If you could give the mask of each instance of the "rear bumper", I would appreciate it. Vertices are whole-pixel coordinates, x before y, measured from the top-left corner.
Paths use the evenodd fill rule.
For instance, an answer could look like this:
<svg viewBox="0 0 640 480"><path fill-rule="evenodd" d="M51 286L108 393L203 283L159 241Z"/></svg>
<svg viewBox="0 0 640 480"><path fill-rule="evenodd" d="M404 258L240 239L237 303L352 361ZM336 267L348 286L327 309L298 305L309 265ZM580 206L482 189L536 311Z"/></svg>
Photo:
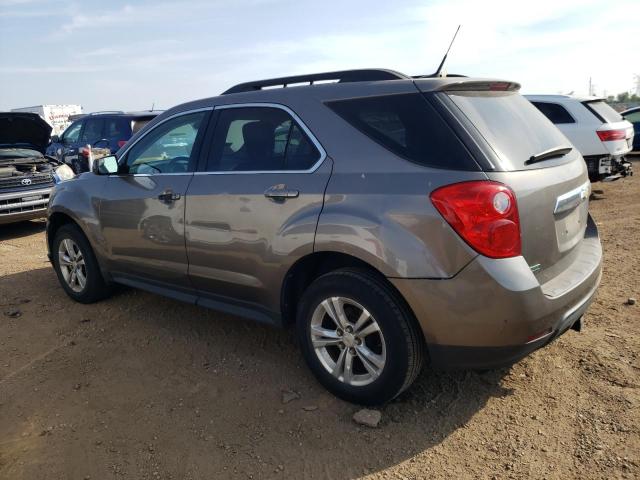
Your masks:
<svg viewBox="0 0 640 480"><path fill-rule="evenodd" d="M511 364L561 335L581 318L593 299L601 277L602 250L595 225L590 218L587 234L575 261L560 274L541 285L523 257L496 260L478 256L454 278L443 280L413 279L390 279L410 305L422 328L434 368L491 368Z"/></svg>
<svg viewBox="0 0 640 480"><path fill-rule="evenodd" d="M52 187L29 190L16 191L8 193L0 193L0 225L33 219L45 217L46 215L52 188Z"/></svg>

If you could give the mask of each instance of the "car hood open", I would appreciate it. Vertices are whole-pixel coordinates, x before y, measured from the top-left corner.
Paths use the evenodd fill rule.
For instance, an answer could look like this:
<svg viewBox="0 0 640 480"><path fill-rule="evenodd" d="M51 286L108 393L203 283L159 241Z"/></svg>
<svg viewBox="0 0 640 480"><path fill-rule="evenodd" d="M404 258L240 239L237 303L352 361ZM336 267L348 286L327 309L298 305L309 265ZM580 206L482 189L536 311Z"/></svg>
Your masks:
<svg viewBox="0 0 640 480"><path fill-rule="evenodd" d="M26 147L34 149L44 154L50 138L50 134L52 129L50 125L36 113L14 112L0 112L0 147Z"/></svg>

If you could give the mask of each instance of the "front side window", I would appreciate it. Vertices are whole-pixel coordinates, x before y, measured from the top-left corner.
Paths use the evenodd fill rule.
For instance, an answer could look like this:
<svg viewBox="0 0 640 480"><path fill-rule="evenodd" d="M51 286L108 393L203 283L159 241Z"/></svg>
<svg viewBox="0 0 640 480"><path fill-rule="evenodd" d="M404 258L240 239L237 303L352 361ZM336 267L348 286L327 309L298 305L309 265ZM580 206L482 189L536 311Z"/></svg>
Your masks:
<svg viewBox="0 0 640 480"><path fill-rule="evenodd" d="M571 115L567 111L564 107L558 104L545 102L532 102L534 106L544 114L552 123L556 124L560 124L575 123L575 121Z"/></svg>
<svg viewBox="0 0 640 480"><path fill-rule="evenodd" d="M77 142L79 138L82 126L82 122L76 122L69 127L63 134L61 139L63 144L68 145L72 144Z"/></svg>
<svg viewBox="0 0 640 480"><path fill-rule="evenodd" d="M133 146L127 153L124 160L126 167L125 171L131 174L184 173L193 171L196 161L194 153L194 147L207 112L197 112L176 117L157 126Z"/></svg>
<svg viewBox="0 0 640 480"><path fill-rule="evenodd" d="M302 129L287 112L278 108L262 107L221 108L215 132L212 151L207 164L207 171L286 171L309 170L320 158L320 153Z"/></svg>

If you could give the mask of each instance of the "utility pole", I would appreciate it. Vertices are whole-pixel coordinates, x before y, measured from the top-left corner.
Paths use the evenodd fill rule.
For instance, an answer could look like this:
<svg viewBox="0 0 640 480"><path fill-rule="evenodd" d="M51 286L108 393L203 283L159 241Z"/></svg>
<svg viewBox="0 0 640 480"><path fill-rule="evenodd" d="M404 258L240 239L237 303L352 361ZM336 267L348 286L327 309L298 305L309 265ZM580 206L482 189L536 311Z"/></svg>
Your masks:
<svg viewBox="0 0 640 480"><path fill-rule="evenodd" d="M592 79L590 76L589 78L588 90L588 94L589 96L593 95L592 90Z"/></svg>

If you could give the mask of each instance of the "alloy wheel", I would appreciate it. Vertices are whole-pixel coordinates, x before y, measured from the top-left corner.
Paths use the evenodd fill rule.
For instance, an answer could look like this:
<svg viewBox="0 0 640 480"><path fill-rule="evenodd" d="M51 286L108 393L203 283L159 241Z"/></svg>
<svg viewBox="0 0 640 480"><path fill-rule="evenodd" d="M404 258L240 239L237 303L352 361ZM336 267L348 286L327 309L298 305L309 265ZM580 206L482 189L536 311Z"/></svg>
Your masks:
<svg viewBox="0 0 640 480"><path fill-rule="evenodd" d="M83 291L87 282L87 274L85 260L82 252L76 243L71 238L65 238L60 242L58 250L59 267L62 275L66 283L74 292L79 293Z"/></svg>
<svg viewBox="0 0 640 480"><path fill-rule="evenodd" d="M310 328L311 341L316 355L326 370L338 380L352 386L364 386L374 381L382 374L386 361L386 345L381 329L374 317L360 303L345 297L330 297L320 302L313 313Z"/></svg>

